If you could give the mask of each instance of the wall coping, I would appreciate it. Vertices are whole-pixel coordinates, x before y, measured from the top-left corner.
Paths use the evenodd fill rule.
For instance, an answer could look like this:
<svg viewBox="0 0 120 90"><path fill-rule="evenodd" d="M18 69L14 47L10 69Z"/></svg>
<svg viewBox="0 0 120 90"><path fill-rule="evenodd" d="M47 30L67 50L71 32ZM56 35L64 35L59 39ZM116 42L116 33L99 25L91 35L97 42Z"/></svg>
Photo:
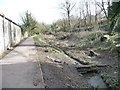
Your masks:
<svg viewBox="0 0 120 90"><path fill-rule="evenodd" d="M21 28L20 25L19 25L10 19L5 16L5 15L0 13L0 16L6 19L12 23L16 25Z"/></svg>

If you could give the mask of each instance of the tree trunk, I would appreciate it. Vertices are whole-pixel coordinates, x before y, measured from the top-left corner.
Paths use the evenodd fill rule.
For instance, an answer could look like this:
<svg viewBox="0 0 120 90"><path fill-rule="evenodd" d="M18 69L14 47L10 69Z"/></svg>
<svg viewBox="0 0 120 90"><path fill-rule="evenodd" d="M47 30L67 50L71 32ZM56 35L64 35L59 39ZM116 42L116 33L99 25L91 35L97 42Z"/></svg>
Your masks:
<svg viewBox="0 0 120 90"><path fill-rule="evenodd" d="M70 17L70 12L69 9L67 15L68 13L68 28L70 29L71 28Z"/></svg>

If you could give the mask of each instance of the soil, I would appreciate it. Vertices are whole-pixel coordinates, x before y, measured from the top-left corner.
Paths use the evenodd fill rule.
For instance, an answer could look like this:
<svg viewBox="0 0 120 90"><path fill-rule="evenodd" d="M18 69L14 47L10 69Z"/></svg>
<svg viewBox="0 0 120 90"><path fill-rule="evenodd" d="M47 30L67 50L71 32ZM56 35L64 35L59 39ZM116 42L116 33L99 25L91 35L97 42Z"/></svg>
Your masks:
<svg viewBox="0 0 120 90"><path fill-rule="evenodd" d="M44 52L46 48L40 47L37 48L39 52L39 56L41 64L42 72L43 72L43 76L45 84L45 87L48 88L87 88L91 86L89 85L88 85L87 81L81 74L76 71L75 66L75 62L72 62L70 58L63 55L59 54L55 52ZM47 56L49 56L53 58L58 59L62 62L61 63L57 62L54 62L47 58Z"/></svg>
<svg viewBox="0 0 120 90"><path fill-rule="evenodd" d="M37 48L39 57L40 60L43 73L43 77L46 85L46 88L64 88L68 87L73 88L85 88L92 87L88 84L87 80L92 76L98 74L102 75L100 74L106 73L117 78L118 78L118 58L117 56L115 57L112 56L112 53L104 52L95 52L99 55L91 57L89 55L89 50L91 50L93 46L87 47L87 48L83 46L83 42L82 44L79 39L73 36L76 36L76 32L68 33L59 32L55 34L48 34L42 35L42 36L46 42L48 42L50 46L54 46L66 52L64 54L62 53L55 52L54 50L50 51L49 50L50 47L39 47L39 44ZM84 64L87 65L101 65L105 64L107 66L97 69L97 72L90 72L85 74L81 74L83 73L77 71L76 67L80 66L78 67L84 66ZM61 62L62 63L55 62L47 58L47 56L49 56L55 59L59 59ZM80 60L80 62L79 62L75 60ZM82 62L84 63L79 63ZM84 47L81 47L82 46Z"/></svg>

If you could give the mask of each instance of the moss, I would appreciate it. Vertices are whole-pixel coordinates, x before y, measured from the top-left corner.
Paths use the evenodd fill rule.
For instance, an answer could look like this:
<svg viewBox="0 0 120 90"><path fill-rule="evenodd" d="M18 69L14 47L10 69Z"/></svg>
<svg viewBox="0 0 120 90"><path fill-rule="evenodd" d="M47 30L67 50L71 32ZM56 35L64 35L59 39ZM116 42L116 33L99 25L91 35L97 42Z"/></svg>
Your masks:
<svg viewBox="0 0 120 90"><path fill-rule="evenodd" d="M62 53L60 51L54 48L50 48L52 47L48 48L48 51L55 51L57 53Z"/></svg>

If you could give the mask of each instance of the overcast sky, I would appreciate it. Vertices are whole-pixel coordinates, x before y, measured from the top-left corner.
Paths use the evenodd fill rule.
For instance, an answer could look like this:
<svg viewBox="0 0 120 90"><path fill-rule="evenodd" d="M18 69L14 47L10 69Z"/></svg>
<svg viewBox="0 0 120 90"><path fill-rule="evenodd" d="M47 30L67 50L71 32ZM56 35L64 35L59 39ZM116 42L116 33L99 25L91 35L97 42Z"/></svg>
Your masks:
<svg viewBox="0 0 120 90"><path fill-rule="evenodd" d="M59 1L62 1L60 0L0 0L0 13L2 13L7 17L11 19L15 22L17 23L21 23L21 19L20 16L22 16L24 12L28 10L29 11L31 12L38 22L41 22L48 23L48 24L53 22L62 17L61 14L61 10L59 8ZM92 5L91 7L92 13L94 13L94 9ZM77 1L83 1L81 0L74 0ZM76 10L74 14L78 14L76 12ZM116 1L120 1L118 0L113 0ZM96 1L100 1L102 0L98 0Z"/></svg>
<svg viewBox="0 0 120 90"><path fill-rule="evenodd" d="M28 10L29 11L30 11L37 20L38 21L40 22L51 23L56 20L60 18L61 14L60 16L60 11L58 9L58 0L0 0L0 13L2 13L7 17L11 19L17 23L20 23L21 19L20 20L20 16L22 16L24 12Z"/></svg>

